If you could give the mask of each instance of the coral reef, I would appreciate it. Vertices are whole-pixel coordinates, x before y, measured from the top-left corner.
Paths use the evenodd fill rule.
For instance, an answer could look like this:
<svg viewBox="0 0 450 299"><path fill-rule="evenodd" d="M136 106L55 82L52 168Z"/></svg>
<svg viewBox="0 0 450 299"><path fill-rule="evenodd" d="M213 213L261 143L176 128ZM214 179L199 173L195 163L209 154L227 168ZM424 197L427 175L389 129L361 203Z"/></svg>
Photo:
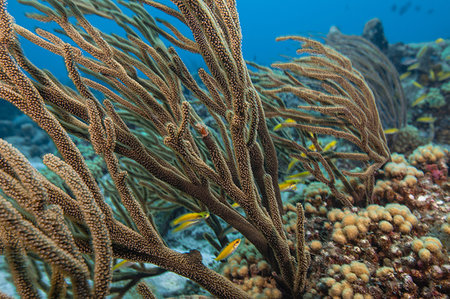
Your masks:
<svg viewBox="0 0 450 299"><path fill-rule="evenodd" d="M395 134L388 137L389 148L390 148L392 152L403 154L407 156L415 149L419 146L425 144L426 142L420 134L419 130L416 127L409 125L399 129L399 131Z"/></svg>
<svg viewBox="0 0 450 299"><path fill-rule="evenodd" d="M383 168L386 180L378 180L374 189L374 196L377 201L384 199L384 200L401 202L407 199L408 195L415 192L417 185L418 179L424 175L424 173L408 163L403 155L393 154L392 157L392 162L387 163Z"/></svg>
<svg viewBox="0 0 450 299"><path fill-rule="evenodd" d="M28 16L44 23L55 22L60 28L53 33L38 27L34 33L13 22L4 1L0 0L0 96L30 118L15 128L11 120L3 120L0 143L0 250L18 295L24 298L83 298L179 296L189 294L188 298L208 298L206 291L216 298L444 298L450 291L450 205L447 148L433 144L418 145L440 135L448 104L448 41L406 46L403 52L414 57L415 63L401 66L408 73L399 77L394 65L374 45L360 37L345 36L336 31L327 40L351 58L317 41L297 36L279 37L278 41L293 40L299 42L298 57L267 67L249 63L257 71L249 71L241 51L242 35L235 1L173 0L172 6L153 1L66 0L24 1L39 12ZM72 86L67 86L52 74L33 65L21 48L22 38L63 58ZM164 43L201 55L206 67L192 75L174 48ZM369 22L364 33L389 55L392 49L384 37L380 21ZM86 17L90 15L113 21L128 34L124 37L98 30ZM191 30L186 36L170 22L150 16L156 8ZM157 278L181 287L171 292L154 290ZM408 110L417 129L407 126L407 101L412 109ZM183 216L183 230L170 228ZM387 141L400 153L390 154ZM123 13L122 7L135 14L132 18ZM6 289L1 288L0 297L8 298ZM20 138L21 144L12 145L12 140Z"/></svg>
<svg viewBox="0 0 450 299"><path fill-rule="evenodd" d="M266 299L272 298L281 299L282 297L282 292L277 288L275 280L270 274L272 270L270 266L256 250L253 246L246 242L246 246L238 249L235 255L228 260L226 264L222 268L222 273L232 281L236 283L253 298Z"/></svg>
<svg viewBox="0 0 450 299"><path fill-rule="evenodd" d="M306 287L305 298L329 297L344 298L382 298L393 296L412 298L426 297L443 298L450 290L449 276L450 272L449 247L450 197L444 188L449 181L447 175L438 181L433 180L433 172L428 165L445 165L449 154L441 147L432 144L419 147L406 159L404 155L393 153L391 162L387 163L379 174L374 191L374 201L378 203L370 205L365 208L330 208L324 216L314 204L316 199L325 204L331 195L324 187L312 184L303 191L304 196L299 198L304 201L306 216L306 239L312 255L309 276L310 280ZM289 199L294 203L299 199L296 195ZM290 217L288 212L284 222L289 222Z"/></svg>

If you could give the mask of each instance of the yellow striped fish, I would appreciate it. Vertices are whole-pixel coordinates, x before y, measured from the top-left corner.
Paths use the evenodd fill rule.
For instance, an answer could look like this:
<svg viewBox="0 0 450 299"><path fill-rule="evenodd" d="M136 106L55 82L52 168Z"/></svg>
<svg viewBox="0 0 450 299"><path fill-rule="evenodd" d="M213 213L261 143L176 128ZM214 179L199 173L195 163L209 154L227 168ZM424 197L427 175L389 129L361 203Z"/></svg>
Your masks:
<svg viewBox="0 0 450 299"><path fill-rule="evenodd" d="M428 45L424 45L418 52L416 56L416 58L419 58L423 56L427 50L428 49Z"/></svg>
<svg viewBox="0 0 450 299"><path fill-rule="evenodd" d="M293 184L297 184L301 182L303 180L299 178L294 178L292 179L288 179L284 181L284 183Z"/></svg>
<svg viewBox="0 0 450 299"><path fill-rule="evenodd" d="M334 140L330 142L326 145L325 146L323 149L324 152L328 151L335 148L337 143L337 142L338 141Z"/></svg>
<svg viewBox="0 0 450 299"><path fill-rule="evenodd" d="M171 222L171 226L174 226L184 222L190 221L194 221L199 220L204 218L205 219L209 217L209 212L201 212L197 213L188 213L180 216Z"/></svg>
<svg viewBox="0 0 450 299"><path fill-rule="evenodd" d="M432 70L430 70L429 74L430 74L429 78L433 81L437 80L436 79L436 76L434 71Z"/></svg>
<svg viewBox="0 0 450 299"><path fill-rule="evenodd" d="M435 119L437 118L430 116L423 116L415 120L418 122L427 123L432 123L437 120Z"/></svg>
<svg viewBox="0 0 450 299"><path fill-rule="evenodd" d="M200 220L194 220L192 221L187 221L182 223L176 227L172 230L173 233L181 231L194 225L200 222L198 221Z"/></svg>
<svg viewBox="0 0 450 299"><path fill-rule="evenodd" d="M387 135L396 133L400 130L397 128L392 128L384 130L384 133Z"/></svg>
<svg viewBox="0 0 450 299"><path fill-rule="evenodd" d="M300 161L299 160L295 158L293 158L288 165L287 169L288 173L296 163Z"/></svg>
<svg viewBox="0 0 450 299"><path fill-rule="evenodd" d="M411 105L413 107L414 107L425 100L428 94L426 93L422 95L415 100Z"/></svg>
<svg viewBox="0 0 450 299"><path fill-rule="evenodd" d="M406 72L402 74L399 76L399 79L402 80L406 78L411 75L411 72Z"/></svg>
<svg viewBox="0 0 450 299"><path fill-rule="evenodd" d="M419 68L420 64L421 63L415 63L411 65L406 69L409 71L414 70L418 68Z"/></svg>
<svg viewBox="0 0 450 299"><path fill-rule="evenodd" d="M312 151L316 151L316 148L314 144L310 144L308 147L308 149ZM300 156L302 157L306 157L306 154L305 153L301 153Z"/></svg>
<svg viewBox="0 0 450 299"><path fill-rule="evenodd" d="M280 130L285 124L294 123L296 123L296 121L290 118L287 119L282 123L277 124L274 128L273 130L276 131Z"/></svg>
<svg viewBox="0 0 450 299"><path fill-rule="evenodd" d="M416 81L414 81L412 82L414 86L419 88L423 88L423 85L422 85Z"/></svg>
<svg viewBox="0 0 450 299"><path fill-rule="evenodd" d="M288 191L295 191L297 189L296 184L289 182L282 182L284 183L280 183L279 186L281 192Z"/></svg>
<svg viewBox="0 0 450 299"><path fill-rule="evenodd" d="M191 226L200 222L200 220L208 218L210 214L206 210L206 212L193 213L189 213L182 215L171 222L171 226L174 226L179 225L173 229L173 232L177 232L185 229Z"/></svg>
<svg viewBox="0 0 450 299"><path fill-rule="evenodd" d="M440 71L438 74L438 79L439 81L443 81L449 78L450 78L450 72L446 72Z"/></svg>
<svg viewBox="0 0 450 299"><path fill-rule="evenodd" d="M112 271L114 271L122 267L131 265L134 263L127 260L122 260L122 261L118 263L113 266Z"/></svg>
<svg viewBox="0 0 450 299"><path fill-rule="evenodd" d="M239 238L231 242L223 248L216 258L214 259L217 261L223 260L224 259L230 256L238 247L241 241L241 239Z"/></svg>

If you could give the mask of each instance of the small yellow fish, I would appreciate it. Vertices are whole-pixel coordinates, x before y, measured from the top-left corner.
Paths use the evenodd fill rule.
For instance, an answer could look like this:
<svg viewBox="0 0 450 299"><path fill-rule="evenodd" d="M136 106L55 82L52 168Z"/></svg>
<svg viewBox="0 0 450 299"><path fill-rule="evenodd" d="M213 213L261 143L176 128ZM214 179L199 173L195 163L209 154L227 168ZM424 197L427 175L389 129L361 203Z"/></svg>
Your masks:
<svg viewBox="0 0 450 299"><path fill-rule="evenodd" d="M273 130L276 131L280 130L285 124L294 123L296 123L296 121L290 118L287 119L282 123L277 124L274 128Z"/></svg>
<svg viewBox="0 0 450 299"><path fill-rule="evenodd" d="M235 204L234 202L231 206L234 208L240 207L240 205L239 204L235 202Z"/></svg>
<svg viewBox="0 0 450 299"><path fill-rule="evenodd" d="M411 105L413 107L414 107L422 102L426 99L428 94L426 93L422 95L415 100Z"/></svg>
<svg viewBox="0 0 450 299"><path fill-rule="evenodd" d="M283 123L281 123L277 124L276 126L274 126L273 130L276 131L280 130L283 126Z"/></svg>
<svg viewBox="0 0 450 299"><path fill-rule="evenodd" d="M310 144L308 147L309 150L313 151L317 151L315 146L314 144ZM301 153L300 156L305 158L306 156L306 154L305 153Z"/></svg>
<svg viewBox="0 0 450 299"><path fill-rule="evenodd" d="M113 266L112 271L114 271L124 266L127 266L132 264L134 263L127 260L122 260L122 261L118 263Z"/></svg>
<svg viewBox="0 0 450 299"><path fill-rule="evenodd" d="M443 81L449 78L450 78L450 72L444 72L442 71L438 73L438 79L439 81Z"/></svg>
<svg viewBox="0 0 450 299"><path fill-rule="evenodd" d="M288 191L294 191L298 188L297 187L295 183L288 182L284 182L280 184L279 183L279 187L281 192Z"/></svg>
<svg viewBox="0 0 450 299"><path fill-rule="evenodd" d="M399 130L398 128L391 128L384 130L384 132L386 135L391 134L397 133Z"/></svg>
<svg viewBox="0 0 450 299"><path fill-rule="evenodd" d="M181 231L194 225L200 222L199 220L193 220L191 221L187 221L182 223L173 229L172 232L175 233Z"/></svg>
<svg viewBox="0 0 450 299"><path fill-rule="evenodd" d="M330 142L326 145L325 146L323 149L324 152L328 151L335 148L335 147L337 143L337 142L338 141L334 140Z"/></svg>
<svg viewBox="0 0 450 299"><path fill-rule="evenodd" d="M439 38L434 41L436 42L434 43L439 44L445 41L443 38Z"/></svg>
<svg viewBox="0 0 450 299"><path fill-rule="evenodd" d="M291 175L287 177L289 179L302 178L306 177L310 175L310 172L308 171L305 171ZM287 180L286 183L288 182Z"/></svg>
<svg viewBox="0 0 450 299"><path fill-rule="evenodd" d="M209 216L209 212L200 212L198 213L189 213L182 215L171 222L171 226L174 226L184 222L195 221L208 218Z"/></svg>
<svg viewBox="0 0 450 299"><path fill-rule="evenodd" d="M294 179L289 179L284 181L285 183L292 184L297 184L301 182L303 180L299 178L292 178Z"/></svg>
<svg viewBox="0 0 450 299"><path fill-rule="evenodd" d="M436 119L435 117L429 116L423 116L415 120L418 122L429 123L433 123Z"/></svg>
<svg viewBox="0 0 450 299"><path fill-rule="evenodd" d="M223 260L224 259L228 257L236 250L239 245L241 241L241 239L239 238L231 242L223 248L216 258L214 259L217 261Z"/></svg>
<svg viewBox="0 0 450 299"><path fill-rule="evenodd" d="M311 151L316 151L316 148L314 144L310 144L308 147L308 149L313 150Z"/></svg>
<svg viewBox="0 0 450 299"><path fill-rule="evenodd" d="M182 215L171 222L171 226L173 226L178 225L178 226L174 228L172 232L178 232L192 226L193 225L199 223L201 219L206 219L210 216L209 212L201 212L197 213L189 213Z"/></svg>
<svg viewBox="0 0 450 299"><path fill-rule="evenodd" d="M409 71L417 69L420 65L420 63L415 63L411 65L406 69Z"/></svg>
<svg viewBox="0 0 450 299"><path fill-rule="evenodd" d="M432 70L430 70L430 76L429 76L432 81L435 81L436 80L436 76L434 71Z"/></svg>
<svg viewBox="0 0 450 299"><path fill-rule="evenodd" d="M402 74L399 76L399 79L402 80L406 78L411 75L411 72L406 72Z"/></svg>
<svg viewBox="0 0 450 299"><path fill-rule="evenodd" d="M423 56L427 50L428 49L428 45L424 45L418 52L416 56L416 58L419 58Z"/></svg>
<svg viewBox="0 0 450 299"><path fill-rule="evenodd" d="M295 158L293 158L288 165L287 170L288 171L290 171L294 165L298 162L299 162L299 160Z"/></svg>
<svg viewBox="0 0 450 299"><path fill-rule="evenodd" d="M419 83L416 81L411 82L413 83L413 85L419 88L423 88L423 86Z"/></svg>

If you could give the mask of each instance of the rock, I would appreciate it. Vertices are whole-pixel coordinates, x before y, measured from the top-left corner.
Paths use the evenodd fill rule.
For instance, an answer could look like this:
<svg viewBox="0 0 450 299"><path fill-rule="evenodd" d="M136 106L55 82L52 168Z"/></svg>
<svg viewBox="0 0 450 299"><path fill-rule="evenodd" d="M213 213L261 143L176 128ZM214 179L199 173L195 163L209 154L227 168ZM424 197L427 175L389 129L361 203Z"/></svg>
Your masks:
<svg viewBox="0 0 450 299"><path fill-rule="evenodd" d="M381 22L378 18L376 18L369 20L365 25L363 31L362 37L363 37L370 41L379 48L382 52L386 54L388 47L388 42L384 34L384 30L383 26Z"/></svg>

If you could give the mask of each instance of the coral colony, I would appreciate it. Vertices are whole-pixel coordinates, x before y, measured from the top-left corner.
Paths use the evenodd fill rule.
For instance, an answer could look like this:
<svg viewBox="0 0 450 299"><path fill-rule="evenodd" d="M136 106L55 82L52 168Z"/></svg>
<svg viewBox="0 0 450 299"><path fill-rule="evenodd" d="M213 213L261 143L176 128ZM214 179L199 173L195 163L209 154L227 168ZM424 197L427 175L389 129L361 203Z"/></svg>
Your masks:
<svg viewBox="0 0 450 299"><path fill-rule="evenodd" d="M156 1L65 0L23 1L33 12L27 16L42 23L33 32L14 21L4 0L0 0L0 100L11 113L2 113L0 147L0 298L240 298L445 298L450 292L450 266L448 252L450 237L450 205L448 167L450 75L450 42L441 38L430 43L389 45L384 37L380 20L370 20L362 37L344 35L334 27L323 43L299 36L279 36L278 42L292 41L298 45L297 56L265 66L246 60L241 51L242 34L235 0L173 0L169 6ZM27 56L26 41L48 51L56 61L64 61L68 77L62 78L35 66ZM184 64L180 49L195 53L204 60L204 66L193 73ZM112 22L122 34L96 28L92 16ZM152 18L152 13L159 10L171 21ZM58 30L45 30L47 22L57 26Z"/></svg>

